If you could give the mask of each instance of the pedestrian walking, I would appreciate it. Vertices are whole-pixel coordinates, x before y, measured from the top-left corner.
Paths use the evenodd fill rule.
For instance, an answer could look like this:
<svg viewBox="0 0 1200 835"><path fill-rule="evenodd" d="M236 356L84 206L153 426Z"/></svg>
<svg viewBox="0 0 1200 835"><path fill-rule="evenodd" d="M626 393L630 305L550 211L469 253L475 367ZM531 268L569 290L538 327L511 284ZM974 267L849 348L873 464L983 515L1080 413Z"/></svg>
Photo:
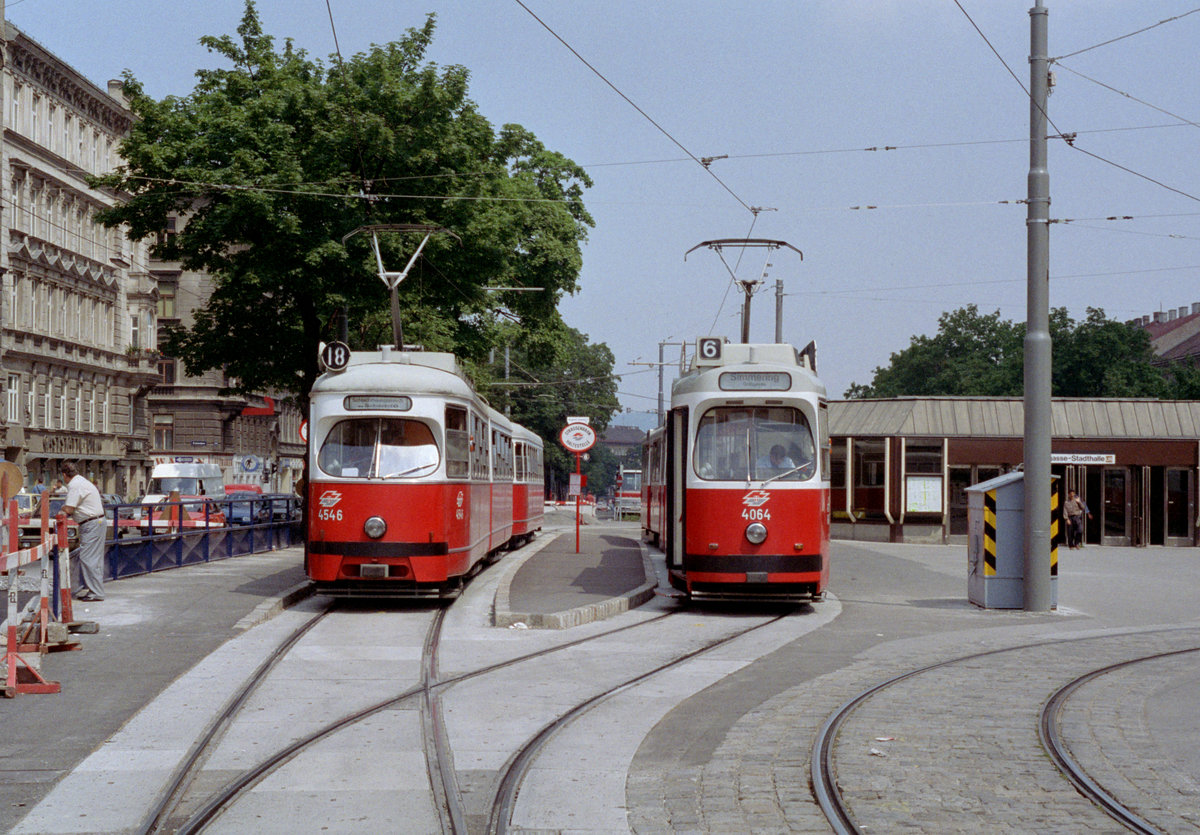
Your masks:
<svg viewBox="0 0 1200 835"><path fill-rule="evenodd" d="M1063 511L1067 522L1067 544L1069 549L1075 549L1081 547L1083 531L1083 519L1085 514L1090 518L1087 507L1074 490L1068 490L1068 500L1064 503Z"/></svg>
<svg viewBox="0 0 1200 835"><path fill-rule="evenodd" d="M103 601L105 535L104 510L99 490L87 479L79 473L74 463L65 461L61 467L61 473L66 482L67 497L62 509L62 513L73 517L79 528L78 560L80 583L76 593L77 599L85 601Z"/></svg>

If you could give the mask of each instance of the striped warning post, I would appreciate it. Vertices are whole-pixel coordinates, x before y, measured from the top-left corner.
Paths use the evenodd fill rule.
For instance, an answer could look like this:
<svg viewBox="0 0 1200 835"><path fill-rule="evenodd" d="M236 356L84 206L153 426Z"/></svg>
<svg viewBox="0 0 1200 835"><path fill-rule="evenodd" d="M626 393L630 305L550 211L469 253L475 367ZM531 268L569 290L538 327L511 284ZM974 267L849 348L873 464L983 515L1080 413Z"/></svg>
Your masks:
<svg viewBox="0 0 1200 835"><path fill-rule="evenodd" d="M1062 538L1060 514L1060 488L1058 479L1052 479L1051 488L1051 532L1050 552L1051 576L1056 577L1058 573L1058 548Z"/></svg>
<svg viewBox="0 0 1200 835"><path fill-rule="evenodd" d="M984 558L984 577L996 576L996 489L986 491L984 498L984 534L983 538Z"/></svg>

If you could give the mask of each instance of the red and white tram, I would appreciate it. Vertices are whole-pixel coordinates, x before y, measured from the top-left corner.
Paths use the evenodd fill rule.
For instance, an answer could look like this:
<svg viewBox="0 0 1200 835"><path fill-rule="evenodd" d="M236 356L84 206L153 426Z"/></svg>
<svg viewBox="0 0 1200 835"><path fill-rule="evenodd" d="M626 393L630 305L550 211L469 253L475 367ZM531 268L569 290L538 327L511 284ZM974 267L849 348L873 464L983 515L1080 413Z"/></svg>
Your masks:
<svg viewBox="0 0 1200 835"><path fill-rule="evenodd" d="M454 595L460 590L463 580L503 549L528 540L541 528L543 503L542 440L493 409L472 389L452 354L397 351L386 346L376 352L345 352L346 364L319 377L311 392L308 500L309 518L305 560L307 574L323 593L344 596Z"/></svg>
<svg viewBox="0 0 1200 835"><path fill-rule="evenodd" d="M673 384L670 411L665 425L651 433L644 445L642 516L643 533L663 547L672 585L695 597L822 598L829 580L829 516L830 506L828 414L825 388L802 355L786 344L736 344L704 339L689 370Z"/></svg>

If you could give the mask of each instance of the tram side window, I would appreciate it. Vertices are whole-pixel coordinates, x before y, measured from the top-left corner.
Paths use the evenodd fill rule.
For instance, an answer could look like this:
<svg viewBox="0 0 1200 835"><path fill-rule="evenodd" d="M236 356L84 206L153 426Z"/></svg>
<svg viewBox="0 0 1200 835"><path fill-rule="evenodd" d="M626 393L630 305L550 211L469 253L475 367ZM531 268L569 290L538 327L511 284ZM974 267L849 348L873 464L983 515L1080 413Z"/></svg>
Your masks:
<svg viewBox="0 0 1200 835"><path fill-rule="evenodd" d="M513 477L512 446L511 438L493 429L492 437L493 447L493 478L498 481L511 481Z"/></svg>
<svg viewBox="0 0 1200 835"><path fill-rule="evenodd" d="M490 456L489 433L487 425L479 415L472 413L471 419L472 430L471 435L472 440L471 451L471 478L487 480L489 476L489 464Z"/></svg>
<svg viewBox="0 0 1200 835"><path fill-rule="evenodd" d="M470 436L468 428L468 414L466 409L448 406L445 415L447 478L465 478L469 477L470 461Z"/></svg>
<svg viewBox="0 0 1200 835"><path fill-rule="evenodd" d="M816 470L815 459L816 449L808 417L799 409L781 406L745 407L720 406L709 409L702 415L696 437L694 466L698 475L704 480L775 480L800 481L812 478Z"/></svg>
<svg viewBox="0 0 1200 835"><path fill-rule="evenodd" d="M528 476L528 468L526 454L527 447L525 443L521 442L514 442L514 461L515 465L514 480L518 482L523 482L527 480Z"/></svg>

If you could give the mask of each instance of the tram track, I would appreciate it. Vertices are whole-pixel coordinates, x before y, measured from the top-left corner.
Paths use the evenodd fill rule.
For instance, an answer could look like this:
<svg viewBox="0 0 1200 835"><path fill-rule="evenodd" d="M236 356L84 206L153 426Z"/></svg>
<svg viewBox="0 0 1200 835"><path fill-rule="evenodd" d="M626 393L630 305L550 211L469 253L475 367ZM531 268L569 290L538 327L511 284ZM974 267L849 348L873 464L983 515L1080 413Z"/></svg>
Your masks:
<svg viewBox="0 0 1200 835"><path fill-rule="evenodd" d="M1028 643L960 656L900 673L857 692L826 718L815 738L810 757L810 777L814 796L833 832L840 835L878 830L877 822L868 827L857 819L844 793L853 778L847 775L839 776L836 755L840 735L851 717L873 699L902 683L957 667L967 667L984 659L1046 649L1086 641L1102 641L1109 636L1092 635ZM1070 754L1061 732L1061 717L1066 703L1080 687L1106 675L1148 661L1200 652L1200 647L1192 647L1139 655L1091 670L1058 687L1044 702L1036 717L1037 731L1045 751L1059 772L1095 807L1135 832L1160 833L1164 831L1147 822L1090 777ZM1185 634L1192 630L1150 629L1116 636L1122 638Z"/></svg>
<svg viewBox="0 0 1200 835"><path fill-rule="evenodd" d="M319 623L336 608L336 603L326 608L297 628L257 667L193 744L175 771L160 799L150 810L137 830L140 835L163 832L169 816L186 791L191 778L216 740L220 739L247 701L287 653L293 647Z"/></svg>
<svg viewBox="0 0 1200 835"><path fill-rule="evenodd" d="M1062 715L1068 701L1079 688L1102 677L1147 662L1200 652L1200 646L1154 654L1126 660L1091 671L1070 681L1051 696L1042 711L1039 724L1039 732L1042 743L1057 766L1082 794L1089 798L1112 818L1135 832L1151 835L1164 835L1164 831L1145 819L1089 775L1072 754L1062 732Z"/></svg>
<svg viewBox="0 0 1200 835"><path fill-rule="evenodd" d="M505 835L508 831L521 783L532 764L546 744L560 731L612 696L717 648L724 646L751 633L779 622L795 612L788 612L716 640L614 685L584 701L546 725L512 756L499 779L487 830L490 835Z"/></svg>
<svg viewBox="0 0 1200 835"><path fill-rule="evenodd" d="M262 675L255 675L231 702L214 728L193 746L195 751L180 768L171 788L172 797L161 799L142 831L146 834L172 832L182 835L201 832L243 794L270 774L316 743L343 729L390 709L415 701L421 704L421 721L430 783L445 832L467 833L466 815L453 766L453 756L440 705L440 693L456 684L657 622L672 616L667 613L525 654L442 679L438 675L437 654L445 612L444 607L434 614L423 644L420 680L392 696L345 715L305 735L257 762L204 799L186 820L174 827L169 824L166 814L179 800L175 795L187 785L205 756L220 740L218 731L226 729L262 679L316 622L317 617L305 625L304 632L289 637L263 666Z"/></svg>
<svg viewBox="0 0 1200 835"><path fill-rule="evenodd" d="M254 763L194 807L193 813L176 828L160 826L145 832L197 833L203 831L257 784L321 740L387 710L409 705L418 706L429 782L443 832L460 834L470 832L470 821L488 821L489 831L506 832L518 790L529 766L556 732L586 714L589 710L619 692L792 615L794 610L771 616L759 615L753 624L741 627L671 659L606 686L601 692L590 695L529 738L510 759L489 792L490 812L476 808L473 819L458 786L452 743L443 718L442 695L458 684L503 670L551 658L557 654L662 622L679 612L670 611L472 669L441 677L438 656L447 606L432 614L423 644L419 680L391 696L327 723ZM209 748L219 742L219 735L204 741ZM181 775L180 782L185 785L190 775ZM202 760L198 757L191 759L193 767ZM245 695L236 701L245 704Z"/></svg>

